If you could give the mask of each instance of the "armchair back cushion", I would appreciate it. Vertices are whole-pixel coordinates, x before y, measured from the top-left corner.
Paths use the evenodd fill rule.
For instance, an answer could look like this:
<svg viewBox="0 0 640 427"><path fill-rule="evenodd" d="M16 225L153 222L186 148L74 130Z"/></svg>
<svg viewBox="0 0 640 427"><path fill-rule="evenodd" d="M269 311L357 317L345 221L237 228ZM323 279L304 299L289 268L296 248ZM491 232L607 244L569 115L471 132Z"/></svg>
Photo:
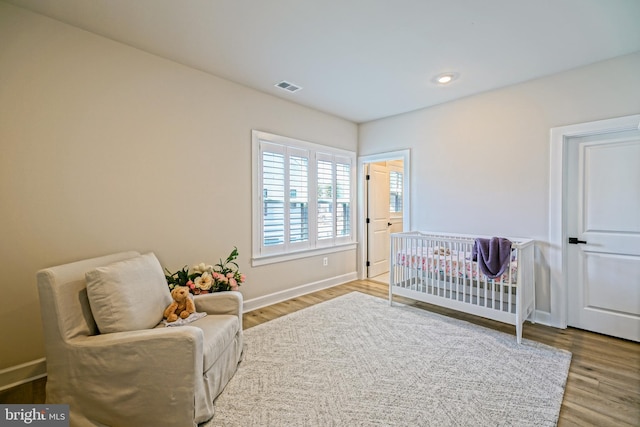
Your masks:
<svg viewBox="0 0 640 427"><path fill-rule="evenodd" d="M65 342L81 337L92 336L99 333L90 306L87 295L85 275L86 272L99 266L139 256L137 251L128 251L80 261L41 270L37 274L38 286L43 328L46 348L58 350L63 347ZM56 350L47 353L47 364L49 365L58 353Z"/></svg>
<svg viewBox="0 0 640 427"><path fill-rule="evenodd" d="M108 333L132 331L154 328L162 319L164 310L170 304L172 300L161 265L153 253L148 253L136 257L101 266L87 272L85 276L87 293L92 313L100 333Z"/></svg>

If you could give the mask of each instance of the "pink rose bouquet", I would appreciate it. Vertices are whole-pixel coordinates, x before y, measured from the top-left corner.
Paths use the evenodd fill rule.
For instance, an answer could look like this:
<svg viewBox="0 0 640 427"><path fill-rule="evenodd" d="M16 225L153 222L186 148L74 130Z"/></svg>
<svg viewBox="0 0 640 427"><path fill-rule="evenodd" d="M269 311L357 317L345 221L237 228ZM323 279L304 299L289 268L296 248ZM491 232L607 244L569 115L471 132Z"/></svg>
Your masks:
<svg viewBox="0 0 640 427"><path fill-rule="evenodd" d="M166 273L165 275L170 291L177 286L185 286L189 287L191 293L195 295L225 291L237 291L240 285L245 282L246 276L240 273L238 265L235 261L239 255L236 247L225 260L220 259L220 263L213 265L208 265L201 263L192 267L191 272L187 266L182 269L172 273L165 268Z"/></svg>

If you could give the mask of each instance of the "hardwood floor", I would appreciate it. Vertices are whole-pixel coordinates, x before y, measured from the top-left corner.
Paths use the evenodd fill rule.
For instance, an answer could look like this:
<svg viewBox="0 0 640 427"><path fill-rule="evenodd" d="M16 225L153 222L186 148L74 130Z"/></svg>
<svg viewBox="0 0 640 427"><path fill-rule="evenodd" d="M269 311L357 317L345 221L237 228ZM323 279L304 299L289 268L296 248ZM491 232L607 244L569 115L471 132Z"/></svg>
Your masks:
<svg viewBox="0 0 640 427"><path fill-rule="evenodd" d="M571 328L561 330L536 324L524 323L524 338L536 341L570 351L573 355L558 425L562 427L569 426L640 426L640 344ZM384 298L388 298L388 287L384 284L368 280L352 282L296 298L246 313L243 317L245 329L249 328L324 301L355 291ZM397 297L393 300L511 334L515 334L516 327L427 304ZM0 403L41 403L44 396L44 381L40 380L0 393Z"/></svg>
<svg viewBox="0 0 640 427"><path fill-rule="evenodd" d="M41 404L45 403L45 395L46 377L23 384L0 392L0 403L5 404Z"/></svg>

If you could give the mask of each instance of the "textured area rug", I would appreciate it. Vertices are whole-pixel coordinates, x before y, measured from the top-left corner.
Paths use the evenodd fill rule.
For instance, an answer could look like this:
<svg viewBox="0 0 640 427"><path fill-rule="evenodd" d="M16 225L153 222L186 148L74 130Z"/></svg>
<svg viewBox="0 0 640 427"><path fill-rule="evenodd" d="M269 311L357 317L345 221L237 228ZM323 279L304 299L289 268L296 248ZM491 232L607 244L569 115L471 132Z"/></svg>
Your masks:
<svg viewBox="0 0 640 427"><path fill-rule="evenodd" d="M390 307L386 300L355 292L245 330L245 357L237 372L215 403L215 416L205 426L465 426L554 426L557 422L571 358L571 353L528 340L518 345L514 336L397 303Z"/></svg>

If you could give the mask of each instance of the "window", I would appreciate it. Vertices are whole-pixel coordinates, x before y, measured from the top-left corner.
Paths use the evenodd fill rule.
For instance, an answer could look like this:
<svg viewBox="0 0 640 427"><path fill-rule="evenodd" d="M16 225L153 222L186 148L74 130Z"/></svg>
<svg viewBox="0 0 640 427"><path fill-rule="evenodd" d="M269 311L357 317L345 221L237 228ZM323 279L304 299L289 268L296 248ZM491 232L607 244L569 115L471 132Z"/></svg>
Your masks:
<svg viewBox="0 0 640 427"><path fill-rule="evenodd" d="M297 254L355 243L353 211L355 180L355 153L253 130L253 154L255 164L253 182L254 189L253 230L253 261L286 255L286 259L295 258Z"/></svg>
<svg viewBox="0 0 640 427"><path fill-rule="evenodd" d="M390 213L402 213L403 188L402 190L403 180L403 176L402 172L390 171L389 176L390 200Z"/></svg>

